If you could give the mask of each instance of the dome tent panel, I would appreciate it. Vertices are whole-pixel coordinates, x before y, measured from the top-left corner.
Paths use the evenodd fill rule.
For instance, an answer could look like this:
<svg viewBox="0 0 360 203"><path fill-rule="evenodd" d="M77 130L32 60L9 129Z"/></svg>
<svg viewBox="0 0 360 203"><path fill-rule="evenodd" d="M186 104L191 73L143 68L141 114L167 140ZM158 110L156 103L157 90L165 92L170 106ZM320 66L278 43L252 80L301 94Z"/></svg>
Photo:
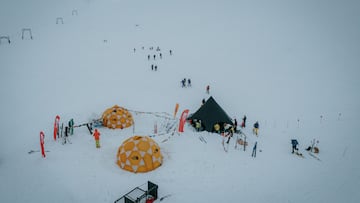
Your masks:
<svg viewBox="0 0 360 203"><path fill-rule="evenodd" d="M116 105L104 111L103 116L102 114L103 125L109 128L115 129L118 128L122 129L125 128L132 126L134 122L133 118L130 112L126 109Z"/></svg>
<svg viewBox="0 0 360 203"><path fill-rule="evenodd" d="M144 155L144 161L146 166L150 168L153 168L153 160L151 155L147 153Z"/></svg>
<svg viewBox="0 0 360 203"><path fill-rule="evenodd" d="M161 154L160 148L156 142L147 136L133 136L124 141L118 150L117 159L117 164L123 169L134 173L141 172L146 172L151 171L161 166L163 158ZM130 156L126 156L127 152Z"/></svg>
<svg viewBox="0 0 360 203"><path fill-rule="evenodd" d="M150 148L150 146L149 142L142 142L137 145L140 151L141 150L143 152L144 152Z"/></svg>

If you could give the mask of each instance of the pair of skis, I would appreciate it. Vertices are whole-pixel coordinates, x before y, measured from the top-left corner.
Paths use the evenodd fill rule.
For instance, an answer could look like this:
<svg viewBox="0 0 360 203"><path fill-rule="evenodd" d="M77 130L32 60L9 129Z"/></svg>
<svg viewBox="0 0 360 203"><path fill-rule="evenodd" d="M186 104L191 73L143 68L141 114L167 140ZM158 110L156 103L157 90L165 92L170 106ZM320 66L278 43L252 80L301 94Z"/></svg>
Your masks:
<svg viewBox="0 0 360 203"><path fill-rule="evenodd" d="M206 139L202 136L200 134L199 139L200 141L206 144L207 144L207 143Z"/></svg>
<svg viewBox="0 0 360 203"><path fill-rule="evenodd" d="M223 138L222 143L223 148L225 152L228 152L229 144L230 143L226 143L226 146L225 143L225 138Z"/></svg>
<svg viewBox="0 0 360 203"><path fill-rule="evenodd" d="M31 150L27 153L30 154L40 152L40 150ZM45 150L45 152L51 152L49 150Z"/></svg>
<svg viewBox="0 0 360 203"><path fill-rule="evenodd" d="M166 195L160 198L159 200L162 201L167 198L172 196L172 194L167 194L169 195Z"/></svg>
<svg viewBox="0 0 360 203"><path fill-rule="evenodd" d="M168 136L168 137L161 141L161 143L163 143L169 141L174 135L176 133L179 135L181 135L177 132L176 132L177 128L174 128L172 133L170 133L172 134Z"/></svg>
<svg viewBox="0 0 360 203"><path fill-rule="evenodd" d="M315 159L319 161L320 161L322 160L311 152L309 152L309 155Z"/></svg>
<svg viewBox="0 0 360 203"><path fill-rule="evenodd" d="M322 160L311 152L308 152L311 157L318 161L320 161ZM296 152L294 152L294 154L302 158L306 158L305 157L302 153Z"/></svg>

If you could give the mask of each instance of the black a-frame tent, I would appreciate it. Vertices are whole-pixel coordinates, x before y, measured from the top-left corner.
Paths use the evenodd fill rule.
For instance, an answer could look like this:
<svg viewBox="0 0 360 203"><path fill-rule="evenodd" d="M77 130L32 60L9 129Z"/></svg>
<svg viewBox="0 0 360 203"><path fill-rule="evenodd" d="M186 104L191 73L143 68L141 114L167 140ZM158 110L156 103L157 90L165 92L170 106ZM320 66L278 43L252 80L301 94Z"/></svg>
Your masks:
<svg viewBox="0 0 360 203"><path fill-rule="evenodd" d="M202 125L205 130L212 133L214 125L217 123L221 124L225 123L233 125L233 123L231 119L226 113L218 104L214 99L213 97L210 97L197 111L188 118L188 120L201 120Z"/></svg>

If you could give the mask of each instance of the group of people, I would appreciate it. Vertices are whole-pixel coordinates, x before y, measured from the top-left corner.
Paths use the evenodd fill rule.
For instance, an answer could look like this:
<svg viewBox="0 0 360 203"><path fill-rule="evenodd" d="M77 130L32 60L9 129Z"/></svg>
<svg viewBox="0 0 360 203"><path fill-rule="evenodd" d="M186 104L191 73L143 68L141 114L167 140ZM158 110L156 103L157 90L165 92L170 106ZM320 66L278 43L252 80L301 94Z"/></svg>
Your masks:
<svg viewBox="0 0 360 203"><path fill-rule="evenodd" d="M236 118L235 117L234 121L233 125L232 125L225 123L224 122L221 126L221 123L216 123L213 127L213 131L211 132L220 133L218 134L225 132L231 132L233 133L239 131L237 130L238 122ZM258 135L259 126L259 122L257 121L256 121L253 126L253 133L256 135ZM244 117L242 119L241 128L245 128L246 126L246 120L247 118L245 114ZM205 101L205 99L204 98L202 101L203 105Z"/></svg>
<svg viewBox="0 0 360 203"><path fill-rule="evenodd" d="M181 84L182 88L189 87L191 87L191 79L189 78L190 79L183 78L185 79L181 80Z"/></svg>
<svg viewBox="0 0 360 203"><path fill-rule="evenodd" d="M228 138L227 139L226 143L229 144L230 140L233 136L233 134L237 132L237 128L238 124L237 120L235 117L233 124L223 123L218 123L214 124L212 132L221 134L224 138ZM203 124L201 120L195 119L191 121L191 123L195 128L197 132L202 131L204 128ZM259 121L256 121L253 126L253 132L257 137L258 135L259 125ZM252 157L256 157L257 146L257 142L255 142L252 152ZM247 118L245 114L242 119L241 128L245 128L246 126L246 122Z"/></svg>
<svg viewBox="0 0 360 203"><path fill-rule="evenodd" d="M257 121L256 121L253 126L253 134L258 135L259 126L259 122ZM246 122L247 118L245 114L244 117L242 119L241 128L245 128L246 126ZM235 122L237 126L237 122L235 118Z"/></svg>
<svg viewBox="0 0 360 203"><path fill-rule="evenodd" d="M152 64L151 67L152 72L153 71L157 71L157 65Z"/></svg>
<svg viewBox="0 0 360 203"><path fill-rule="evenodd" d="M153 54L149 54L148 53L147 58L149 62L152 58L155 61L157 58L162 59L163 57L163 55L159 46L156 47L156 49L152 46L148 48L150 49L148 50L153 51L155 49L156 53L157 51L158 53ZM158 67L158 65L152 64L151 65L151 70L153 71L157 71ZM169 50L169 55L172 55L173 53L173 51L171 50ZM143 50L145 50L145 47L143 46L140 48ZM134 53L136 52L136 48L133 49Z"/></svg>
<svg viewBox="0 0 360 203"><path fill-rule="evenodd" d="M162 59L162 53L159 53L159 58ZM149 61L151 59L151 55L149 53L148 58ZM154 60L156 60L156 56L158 55L154 54L153 57Z"/></svg>

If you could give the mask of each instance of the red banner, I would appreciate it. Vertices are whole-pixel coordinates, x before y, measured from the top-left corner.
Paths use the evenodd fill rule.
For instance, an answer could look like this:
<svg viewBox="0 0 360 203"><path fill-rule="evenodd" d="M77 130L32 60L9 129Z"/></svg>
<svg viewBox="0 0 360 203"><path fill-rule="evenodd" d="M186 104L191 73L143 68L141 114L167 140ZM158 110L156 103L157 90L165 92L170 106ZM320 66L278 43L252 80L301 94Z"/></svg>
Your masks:
<svg viewBox="0 0 360 203"><path fill-rule="evenodd" d="M40 141L41 153L44 158L46 157L44 147L44 140L45 136L42 130L40 133Z"/></svg>
<svg viewBox="0 0 360 203"><path fill-rule="evenodd" d="M56 142L56 137L58 132L59 126L60 117L58 114L55 119L54 126L54 139Z"/></svg>
<svg viewBox="0 0 360 203"><path fill-rule="evenodd" d="M187 108L186 110L184 110L180 118L179 129L178 131L180 132L184 132L184 127L189 111Z"/></svg>

